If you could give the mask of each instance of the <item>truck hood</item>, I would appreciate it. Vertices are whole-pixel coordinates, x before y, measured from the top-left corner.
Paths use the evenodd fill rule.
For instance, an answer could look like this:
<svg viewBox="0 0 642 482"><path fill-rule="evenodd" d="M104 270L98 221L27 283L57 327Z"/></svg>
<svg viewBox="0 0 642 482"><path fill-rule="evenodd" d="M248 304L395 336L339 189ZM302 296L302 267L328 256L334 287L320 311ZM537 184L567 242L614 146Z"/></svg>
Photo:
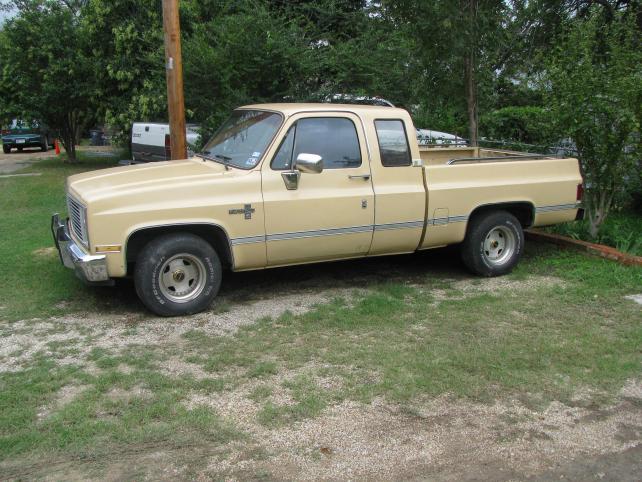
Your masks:
<svg viewBox="0 0 642 482"><path fill-rule="evenodd" d="M199 158L194 158L185 160L157 162L104 169L74 175L68 178L67 185L68 191L73 195L86 203L134 194L141 194L152 191L169 191L182 187L186 189L196 184L209 183L219 180L247 175L250 171L232 168L228 170L221 164L211 161L205 161Z"/></svg>

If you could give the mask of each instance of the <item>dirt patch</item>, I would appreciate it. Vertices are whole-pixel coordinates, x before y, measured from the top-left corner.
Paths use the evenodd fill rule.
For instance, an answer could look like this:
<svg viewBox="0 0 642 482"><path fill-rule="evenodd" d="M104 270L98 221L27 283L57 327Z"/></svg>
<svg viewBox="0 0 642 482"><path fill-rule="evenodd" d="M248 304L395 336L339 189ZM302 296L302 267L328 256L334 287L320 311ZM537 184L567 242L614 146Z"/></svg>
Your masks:
<svg viewBox="0 0 642 482"><path fill-rule="evenodd" d="M271 430L259 428L255 450L269 454L262 460L247 459L247 445L242 451L231 446L229 457L212 459L204 475L243 479L258 473L269 474L278 479L315 480L360 479L382 480L419 478L439 474L442 479L447 474L477 474L480 467L496 467L491 479L506 478L499 475L519 474L519 478L534 476L543 471L559 468L579 457L596 456L621 452L634 448L642 441L630 434L639 434L642 427L642 409L626 402L618 402L604 419L588 421L584 418L591 411L554 402L543 411L534 411L514 399L485 405L441 397L435 400L404 406L394 405L379 399L368 405L347 401L328 409L319 417L297 423L289 427ZM251 405L239 398L236 411L246 413L251 410ZM624 426L628 429L627 437L621 437ZM246 415L241 425L249 423Z"/></svg>
<svg viewBox="0 0 642 482"><path fill-rule="evenodd" d="M517 296L525 291L531 291L547 287L561 287L565 285L564 281L556 277L542 276L531 276L523 280L517 280L506 277L498 277L478 279L446 280L449 284L448 288L433 288L426 292L431 295L434 299L432 306L437 306L444 301L454 301L463 300L484 294L492 296Z"/></svg>
<svg viewBox="0 0 642 482"><path fill-rule="evenodd" d="M231 420L241 429L256 436L263 437L267 433L268 429L258 423L257 416L263 404L269 402L277 406L283 406L294 405L296 402L292 396L291 390L283 386L299 377L304 376L308 377L319 387L326 390L338 389L342 383L341 377L318 376L314 374L320 370L343 368L325 364L309 363L302 367L292 370L281 370L278 374L258 379L251 379L232 390L228 390L217 393L205 393L197 392L190 395L185 402L185 407L191 410L200 406L204 406L214 409L216 413ZM266 388L266 392L259 401L255 399L256 390L260 388Z"/></svg>
<svg viewBox="0 0 642 482"><path fill-rule="evenodd" d="M41 421L47 418L54 412L60 409L74 400L89 387L85 385L68 385L63 387L58 391L53 399L46 405L40 408L37 412L37 420Z"/></svg>
<svg viewBox="0 0 642 482"><path fill-rule="evenodd" d="M632 379L627 381L623 388L620 390L619 394L622 398L638 400L642 401L642 380L636 380Z"/></svg>
<svg viewBox="0 0 642 482"><path fill-rule="evenodd" d="M135 398L145 399L149 399L153 398L153 392L146 388L141 386L137 386L127 390L120 388L114 388L106 393L106 398L113 402L128 402Z"/></svg>
<svg viewBox="0 0 642 482"><path fill-rule="evenodd" d="M198 380L209 378L215 378L216 376L203 370L201 366L197 364L186 362L178 357L174 356L160 364L160 369L162 373L174 377L190 376Z"/></svg>
<svg viewBox="0 0 642 482"><path fill-rule="evenodd" d="M182 346L184 334L194 330L199 330L210 336L230 336L241 328L252 324L261 319L268 318L276 319L285 313L303 314L319 304L326 303L337 297L350 298L356 290L349 289L331 289L323 291L301 292L233 304L223 297L217 304L230 307L226 312L218 313L214 310L183 318L158 318L139 315L135 313L125 313L119 316L95 313L52 318L48 320L25 320L5 325L0 331L0 372L19 370L38 353L53 357L59 365L69 364L85 365L87 356L92 349L97 348L117 351L130 346ZM194 373L205 376L203 372L195 372L196 368L185 364L169 362L163 368L176 375ZM63 345L66 350L74 350L74 355L61 355L60 350Z"/></svg>
<svg viewBox="0 0 642 482"><path fill-rule="evenodd" d="M630 300L640 305L642 305L642 294L638 294L634 295L631 295L625 296L625 299Z"/></svg>
<svg viewBox="0 0 642 482"><path fill-rule="evenodd" d="M57 251L55 247L47 247L43 248L40 248L33 251L32 254L37 257L45 257L47 258L57 256Z"/></svg>
<svg viewBox="0 0 642 482"><path fill-rule="evenodd" d="M466 293L478 293L501 294L506 291L513 292L538 289L544 287L555 287L564 285L566 283L559 278L547 276L529 276L527 279L517 280L506 277L477 278L461 280L457 281L452 284L452 288L456 290L460 290Z"/></svg>

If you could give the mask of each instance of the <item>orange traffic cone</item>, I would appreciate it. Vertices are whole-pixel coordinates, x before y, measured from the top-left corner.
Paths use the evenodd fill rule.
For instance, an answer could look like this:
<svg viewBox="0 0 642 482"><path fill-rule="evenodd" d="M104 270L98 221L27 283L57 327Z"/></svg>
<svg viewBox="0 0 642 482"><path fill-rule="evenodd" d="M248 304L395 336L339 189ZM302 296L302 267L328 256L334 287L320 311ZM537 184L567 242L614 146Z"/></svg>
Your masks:
<svg viewBox="0 0 642 482"><path fill-rule="evenodd" d="M55 139L54 143L55 149L55 153L56 155L60 155L61 152L58 139Z"/></svg>

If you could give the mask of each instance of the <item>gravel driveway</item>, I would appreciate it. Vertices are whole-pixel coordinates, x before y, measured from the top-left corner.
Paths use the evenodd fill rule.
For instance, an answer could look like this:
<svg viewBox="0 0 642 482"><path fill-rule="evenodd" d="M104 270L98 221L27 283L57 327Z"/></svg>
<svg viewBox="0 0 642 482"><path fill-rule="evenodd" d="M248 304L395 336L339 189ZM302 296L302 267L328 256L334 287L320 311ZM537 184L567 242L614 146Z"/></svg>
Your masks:
<svg viewBox="0 0 642 482"><path fill-rule="evenodd" d="M284 388L303 373L312 374L314 384L330 391L341 387L342 379L326 374L337 368L312 360L304 367L279 371L262 379L251 378L230 390L189 392L182 404L188 410L210 409L242 430L244 437L221 446L205 440L187 448L158 445L131 447L125 453L105 454L97 460L7 461L0 463L0 478L9 478L85 480L107 476L108 480L364 480L444 480L448 481L497 480L594 480L639 481L642 470L642 382L632 379L606 404L594 405L594 391L577 392L567 401L534 406L509 392L488 403L461 400L446 394L436 398L420 397L404 405L378 398L368 403L347 400L327 406L318 416L284 426L266 426L256 422L260 406L253 396L260 387L273 387L270 400L282 406L293 403L291 390ZM86 313L55 318L24 320L0 328L0 372L17 373L36 356L48 356L62 366L83 365L88 375L99 376L105 371L91 361L92 350L115 353L131 347L152 347L160 357L157 369L165 376L215 381L220 374L208 372L186 356L185 334L195 330L225 338L265 317L277 318L286 308L300 315L339 296L349 301L359 292L341 285L317 267L297 267L288 272L301 278L297 283L271 281L270 273L254 273L249 290L247 277L232 276L237 289L222 293L223 311L207 312L183 319L160 319L138 310L132 301L131 310L118 313ZM438 303L466 298L485 290L527 294L550 284L561 286L561 280L543 275L522 279L496 278L483 287L468 279L451 280L457 299L438 292ZM70 384L61 388L56 396L38 412L38 424L82 396L87 386ZM140 403L153 398L153 391L138 385L128 390L111 390L105 396L121 403ZM364 277L352 285L366 286L378 276L362 269ZM129 376L131 368L119 364L116 376ZM410 266L403 276L412 274Z"/></svg>
<svg viewBox="0 0 642 482"><path fill-rule="evenodd" d="M4 175L13 174L29 166L42 159L54 157L55 153L53 149L43 153L39 148L28 148L21 152L14 150L9 154L0 153L0 175ZM101 152L108 153L114 149L109 147L78 146L76 151L85 152Z"/></svg>
<svg viewBox="0 0 642 482"><path fill-rule="evenodd" d="M11 174L28 166L41 159L50 157L54 155L53 151L43 152L38 148L28 149L22 152L13 151L9 154L0 153L0 175L4 175Z"/></svg>

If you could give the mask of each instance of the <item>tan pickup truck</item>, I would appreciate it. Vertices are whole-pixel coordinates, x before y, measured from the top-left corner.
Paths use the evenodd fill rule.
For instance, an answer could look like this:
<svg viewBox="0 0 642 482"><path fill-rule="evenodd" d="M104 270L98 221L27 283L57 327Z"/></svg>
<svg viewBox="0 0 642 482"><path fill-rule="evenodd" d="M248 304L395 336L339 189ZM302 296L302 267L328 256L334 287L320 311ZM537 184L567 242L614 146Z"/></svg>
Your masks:
<svg viewBox="0 0 642 482"><path fill-rule="evenodd" d="M581 216L582 180L577 160L469 147L419 148L411 118L405 110L387 107L327 104L263 104L237 108L201 152L191 159L114 168L74 175L67 180L68 221L55 214L52 219L52 231L63 262L87 282L108 284L121 277L133 276L138 296L151 311L164 316L194 313L206 309L218 293L224 269L242 271L313 262L405 253L459 243L465 265L481 277L507 274L519 260L524 244L523 228L571 221Z"/></svg>

